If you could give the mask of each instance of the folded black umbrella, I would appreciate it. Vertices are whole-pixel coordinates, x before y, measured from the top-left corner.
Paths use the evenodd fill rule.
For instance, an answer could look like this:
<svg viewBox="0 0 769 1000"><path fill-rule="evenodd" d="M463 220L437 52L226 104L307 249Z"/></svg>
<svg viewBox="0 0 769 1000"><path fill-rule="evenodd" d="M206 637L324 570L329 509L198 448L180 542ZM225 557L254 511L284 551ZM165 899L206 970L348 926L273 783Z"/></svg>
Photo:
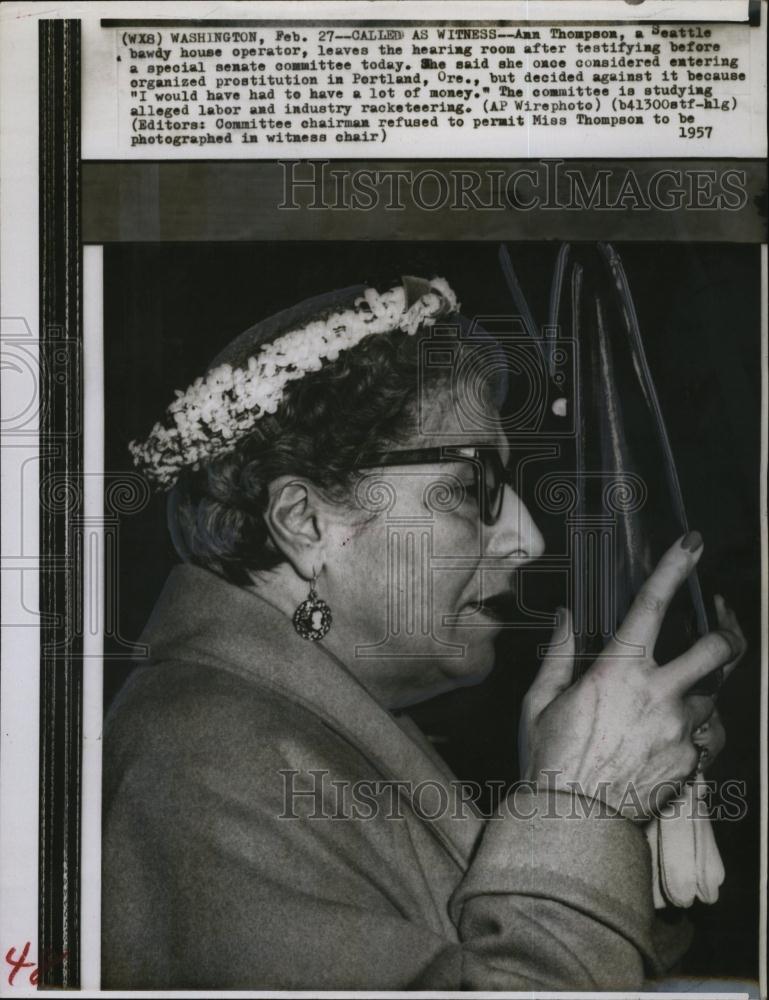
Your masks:
<svg viewBox="0 0 769 1000"><path fill-rule="evenodd" d="M515 307L528 334L535 338L547 370L552 403L571 412L573 433L563 441L567 477L573 480L575 504L568 517L570 596L578 642L577 673L583 671L624 618L633 599L666 549L689 529L676 465L626 273L617 250L607 243L562 245L557 255L551 283L548 313L539 330L517 277L507 247L500 249L500 261ZM676 596L668 612L655 651L657 662L664 663L681 653L710 628L699 578L695 570ZM574 347L571 383L564 385L557 361L568 342ZM696 687L701 692L715 693L721 681L720 670Z"/></svg>

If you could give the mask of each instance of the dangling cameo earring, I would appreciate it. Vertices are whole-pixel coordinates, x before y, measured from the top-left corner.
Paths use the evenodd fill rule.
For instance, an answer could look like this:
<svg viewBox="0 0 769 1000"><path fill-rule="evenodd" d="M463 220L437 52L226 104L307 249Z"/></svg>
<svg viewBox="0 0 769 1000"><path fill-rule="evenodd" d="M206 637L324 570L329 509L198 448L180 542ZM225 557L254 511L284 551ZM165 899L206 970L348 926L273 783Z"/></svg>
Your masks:
<svg viewBox="0 0 769 1000"><path fill-rule="evenodd" d="M297 607L293 617L294 628L299 635L305 639L315 641L322 639L329 632L332 622L332 615L329 605L317 596L315 588L317 581L317 575L314 570L308 597Z"/></svg>

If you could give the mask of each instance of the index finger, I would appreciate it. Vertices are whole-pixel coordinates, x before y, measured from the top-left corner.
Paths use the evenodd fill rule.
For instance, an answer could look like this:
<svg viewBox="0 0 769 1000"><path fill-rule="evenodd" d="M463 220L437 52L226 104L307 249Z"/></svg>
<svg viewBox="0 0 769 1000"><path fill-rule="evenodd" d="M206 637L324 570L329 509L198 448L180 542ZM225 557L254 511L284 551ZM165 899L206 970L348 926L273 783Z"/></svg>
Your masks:
<svg viewBox="0 0 769 1000"><path fill-rule="evenodd" d="M693 531L682 537L665 553L637 595L628 613L615 634L619 642L644 646L648 657L652 655L665 615L674 595L696 564L703 550L703 541L699 532Z"/></svg>

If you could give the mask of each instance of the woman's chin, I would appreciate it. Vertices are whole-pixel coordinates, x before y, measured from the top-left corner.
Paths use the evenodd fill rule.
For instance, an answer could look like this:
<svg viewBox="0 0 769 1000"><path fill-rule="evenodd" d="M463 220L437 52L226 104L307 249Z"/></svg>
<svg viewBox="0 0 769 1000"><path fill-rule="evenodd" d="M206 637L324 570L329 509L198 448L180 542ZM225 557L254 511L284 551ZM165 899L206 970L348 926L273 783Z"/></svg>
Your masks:
<svg viewBox="0 0 769 1000"><path fill-rule="evenodd" d="M471 686L483 682L489 675L494 666L495 658L495 649L492 635L484 635L480 641L467 643L461 655L454 657L447 657L440 665L448 687L458 687Z"/></svg>
<svg viewBox="0 0 769 1000"><path fill-rule="evenodd" d="M488 648L466 649L462 656L430 660L425 663L425 681L424 686L401 690L390 702L389 707L394 710L404 708L439 696L460 688L472 686L482 683L489 675L494 665L494 655L493 644L488 644ZM412 662L412 668L418 668L417 662Z"/></svg>

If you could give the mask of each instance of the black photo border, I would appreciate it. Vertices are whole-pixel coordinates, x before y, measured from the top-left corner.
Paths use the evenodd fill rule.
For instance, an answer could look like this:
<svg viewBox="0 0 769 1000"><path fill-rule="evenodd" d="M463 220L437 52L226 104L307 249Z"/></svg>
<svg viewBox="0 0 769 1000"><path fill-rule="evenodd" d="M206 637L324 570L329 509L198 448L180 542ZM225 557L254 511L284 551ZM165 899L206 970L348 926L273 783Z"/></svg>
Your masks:
<svg viewBox="0 0 769 1000"><path fill-rule="evenodd" d="M83 476L82 292L82 263L80 186L81 84L81 22L73 18L39 21L39 107L40 423L40 727L39 944L41 988L78 988L80 983L80 878L83 674L81 608L83 562L73 527L69 497L80 490ZM59 956L62 961L46 961L47 956Z"/></svg>

